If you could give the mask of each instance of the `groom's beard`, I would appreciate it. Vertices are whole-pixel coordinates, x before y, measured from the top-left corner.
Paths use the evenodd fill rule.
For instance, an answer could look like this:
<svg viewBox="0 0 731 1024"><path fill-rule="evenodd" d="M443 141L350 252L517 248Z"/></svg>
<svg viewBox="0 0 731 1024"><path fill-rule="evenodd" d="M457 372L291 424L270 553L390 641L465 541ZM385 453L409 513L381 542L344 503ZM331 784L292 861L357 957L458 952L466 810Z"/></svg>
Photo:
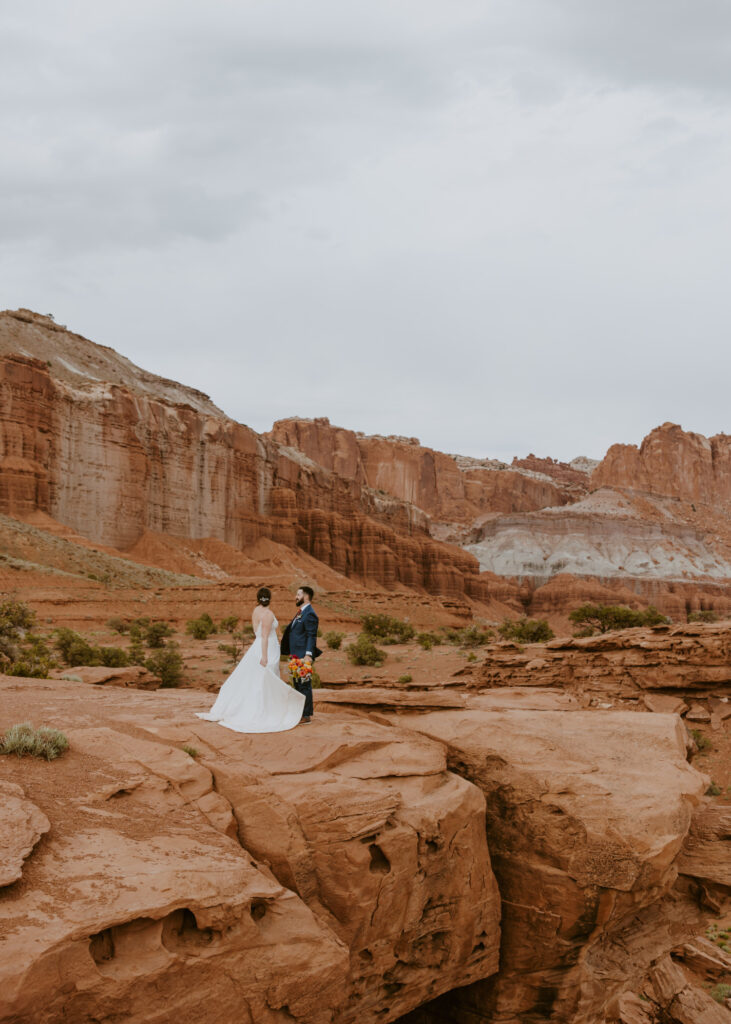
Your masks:
<svg viewBox="0 0 731 1024"><path fill-rule="evenodd" d="M304 599L296 599L295 603L298 608L302 606L304 602Z"/></svg>

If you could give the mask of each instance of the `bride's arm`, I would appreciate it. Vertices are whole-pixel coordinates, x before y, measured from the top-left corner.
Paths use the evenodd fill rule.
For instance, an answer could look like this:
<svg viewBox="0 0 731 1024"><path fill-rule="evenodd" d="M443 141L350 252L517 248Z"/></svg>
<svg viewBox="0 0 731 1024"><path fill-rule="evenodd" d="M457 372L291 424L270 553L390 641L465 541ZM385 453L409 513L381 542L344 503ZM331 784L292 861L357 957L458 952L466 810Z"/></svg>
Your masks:
<svg viewBox="0 0 731 1024"><path fill-rule="evenodd" d="M262 619L262 632L261 641L262 655L260 661L260 665L266 667L268 663L268 641L274 616L270 613L264 615Z"/></svg>

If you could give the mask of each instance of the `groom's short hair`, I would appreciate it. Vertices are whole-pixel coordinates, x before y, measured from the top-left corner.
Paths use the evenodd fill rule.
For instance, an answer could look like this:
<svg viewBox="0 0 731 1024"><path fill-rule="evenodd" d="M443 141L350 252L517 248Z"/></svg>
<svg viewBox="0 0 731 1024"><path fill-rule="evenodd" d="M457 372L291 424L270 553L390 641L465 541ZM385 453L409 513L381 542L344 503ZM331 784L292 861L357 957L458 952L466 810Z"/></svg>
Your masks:
<svg viewBox="0 0 731 1024"><path fill-rule="evenodd" d="M309 600L312 601L314 598L314 592L313 588L307 585L305 585L298 588L303 592L308 595Z"/></svg>

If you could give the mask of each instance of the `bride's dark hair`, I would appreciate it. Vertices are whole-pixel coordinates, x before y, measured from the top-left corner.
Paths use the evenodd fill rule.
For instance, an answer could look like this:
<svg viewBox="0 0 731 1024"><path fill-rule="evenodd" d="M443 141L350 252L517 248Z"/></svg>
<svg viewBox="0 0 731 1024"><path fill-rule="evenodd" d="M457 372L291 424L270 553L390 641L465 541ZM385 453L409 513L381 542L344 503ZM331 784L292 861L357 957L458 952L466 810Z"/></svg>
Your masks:
<svg viewBox="0 0 731 1024"><path fill-rule="evenodd" d="M257 603L265 607L269 605L271 598L271 593L270 589L266 587L263 587L258 590L257 595Z"/></svg>

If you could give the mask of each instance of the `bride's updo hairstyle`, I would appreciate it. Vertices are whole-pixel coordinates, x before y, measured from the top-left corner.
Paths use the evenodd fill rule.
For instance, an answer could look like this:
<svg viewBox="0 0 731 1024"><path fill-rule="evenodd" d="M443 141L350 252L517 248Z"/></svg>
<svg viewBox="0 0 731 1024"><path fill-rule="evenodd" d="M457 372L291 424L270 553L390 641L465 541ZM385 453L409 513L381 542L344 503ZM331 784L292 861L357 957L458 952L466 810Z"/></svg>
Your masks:
<svg viewBox="0 0 731 1024"><path fill-rule="evenodd" d="M270 604L271 598L271 593L270 589L266 587L263 587L258 590L257 595L257 602L264 607L266 607Z"/></svg>

